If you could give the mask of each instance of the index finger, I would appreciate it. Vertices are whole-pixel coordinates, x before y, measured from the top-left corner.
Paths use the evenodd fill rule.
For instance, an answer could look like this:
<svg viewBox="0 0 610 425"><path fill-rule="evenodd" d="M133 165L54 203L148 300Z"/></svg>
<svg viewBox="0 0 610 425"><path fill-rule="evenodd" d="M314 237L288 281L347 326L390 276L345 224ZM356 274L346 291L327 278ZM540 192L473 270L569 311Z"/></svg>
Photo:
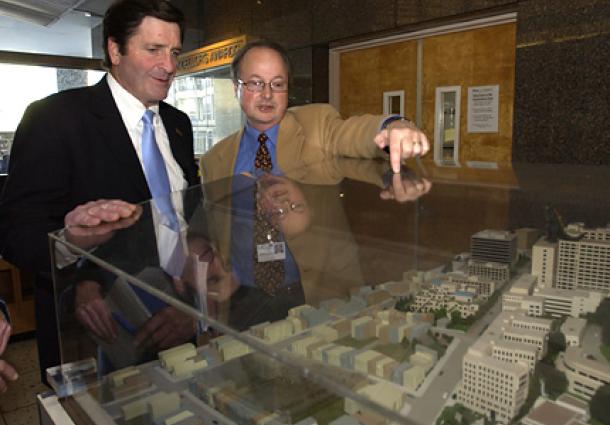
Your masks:
<svg viewBox="0 0 610 425"><path fill-rule="evenodd" d="M403 149L400 137L400 132L392 130L388 130L388 138L390 154L390 161L393 173L400 173L401 164L402 158L402 149Z"/></svg>
<svg viewBox="0 0 610 425"><path fill-rule="evenodd" d="M426 154L430 149L430 144L427 137L424 133L421 133L420 139L421 149L422 149L421 154L422 156Z"/></svg>
<svg viewBox="0 0 610 425"><path fill-rule="evenodd" d="M404 198L407 194L405 187L403 186L402 175L399 173L395 173L392 177L392 184L394 192L394 195L395 199L399 200L404 199Z"/></svg>

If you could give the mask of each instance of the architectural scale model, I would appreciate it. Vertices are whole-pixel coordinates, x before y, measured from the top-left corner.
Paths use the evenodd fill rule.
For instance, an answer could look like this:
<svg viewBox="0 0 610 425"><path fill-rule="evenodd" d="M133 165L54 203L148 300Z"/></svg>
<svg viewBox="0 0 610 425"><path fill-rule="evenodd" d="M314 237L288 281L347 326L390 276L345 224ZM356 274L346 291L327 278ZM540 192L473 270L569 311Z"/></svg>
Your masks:
<svg viewBox="0 0 610 425"><path fill-rule="evenodd" d="M241 334L219 336L200 348L188 343L159 353L156 361L115 371L88 389L106 416L116 424L194 425L221 424L379 424L390 423L379 411L393 411L419 424L433 423L455 405L507 425L518 418L525 424L579 424L590 418L587 403L601 386L610 384L610 362L600 353L600 328L588 321L608 296L610 288L610 228L587 229L580 222L555 231L554 241L536 229L519 229L514 232L485 230L472 235L470 253L460 253L452 263L429 271L405 270L402 281L354 289L347 299L326 299L317 306L303 305L290 309L285 319L257 324ZM308 369L341 383L355 398L335 395L314 379L304 378L300 367L291 367L253 348L252 338L290 363L306 365ZM562 395L551 397L538 382L538 367L543 358L547 367L564 376L567 383ZM355 400L357 394L381 407L374 411ZM434 408L417 410L419 399L433 400ZM553 341L561 334L566 346L558 351ZM542 387L539 398L530 400L534 387ZM550 418L562 418L562 422L549 422Z"/></svg>

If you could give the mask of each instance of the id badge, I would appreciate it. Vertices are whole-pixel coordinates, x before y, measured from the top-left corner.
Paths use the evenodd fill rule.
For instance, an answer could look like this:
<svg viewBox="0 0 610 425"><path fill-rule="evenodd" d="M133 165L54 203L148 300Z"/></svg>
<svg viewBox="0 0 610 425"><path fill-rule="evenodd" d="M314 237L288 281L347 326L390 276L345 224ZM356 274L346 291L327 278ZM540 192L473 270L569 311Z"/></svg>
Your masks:
<svg viewBox="0 0 610 425"><path fill-rule="evenodd" d="M285 242L271 242L263 244L257 244L257 254L258 262L266 262L279 260L283 260L286 258L285 247Z"/></svg>

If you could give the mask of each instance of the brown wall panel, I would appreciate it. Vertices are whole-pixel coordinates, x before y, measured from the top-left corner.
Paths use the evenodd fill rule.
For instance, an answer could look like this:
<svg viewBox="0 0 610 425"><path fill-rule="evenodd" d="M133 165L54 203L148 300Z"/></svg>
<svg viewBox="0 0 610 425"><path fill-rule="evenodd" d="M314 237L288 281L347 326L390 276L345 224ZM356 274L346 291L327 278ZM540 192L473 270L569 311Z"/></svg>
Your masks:
<svg viewBox="0 0 610 425"><path fill-rule="evenodd" d="M467 160L505 162L511 160L512 150L512 137L515 67L515 24L506 24L496 26L433 37L424 39L423 70L423 130L430 136L434 136L434 108L436 87L461 85L460 151L459 160L463 165ZM467 118L468 86L499 85L499 114L498 133L467 133Z"/></svg>
<svg viewBox="0 0 610 425"><path fill-rule="evenodd" d="M416 110L416 41L407 41L371 48L347 52L341 55L340 71L341 85L341 113L346 116L368 113L379 114L383 112L383 91L405 90L405 116L414 117Z"/></svg>

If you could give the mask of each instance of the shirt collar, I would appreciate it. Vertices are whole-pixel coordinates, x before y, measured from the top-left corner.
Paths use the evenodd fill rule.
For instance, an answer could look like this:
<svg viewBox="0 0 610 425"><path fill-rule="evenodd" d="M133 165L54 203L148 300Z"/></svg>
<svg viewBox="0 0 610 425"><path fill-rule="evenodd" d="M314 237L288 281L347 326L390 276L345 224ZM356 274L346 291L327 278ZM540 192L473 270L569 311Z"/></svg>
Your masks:
<svg viewBox="0 0 610 425"><path fill-rule="evenodd" d="M125 124L130 128L136 128L139 124L147 108L151 110L155 113L155 120L158 120L159 110L159 105L156 104L148 108L145 107L140 100L139 100L129 92L115 79L111 73L107 73L107 81L116 104Z"/></svg>
<svg viewBox="0 0 610 425"><path fill-rule="evenodd" d="M253 127L248 123L245 129L246 137L253 140L257 141L258 137L261 133L265 133L268 137L268 141L275 147L277 143L277 139L279 128L279 124L277 124L263 132L261 132Z"/></svg>

